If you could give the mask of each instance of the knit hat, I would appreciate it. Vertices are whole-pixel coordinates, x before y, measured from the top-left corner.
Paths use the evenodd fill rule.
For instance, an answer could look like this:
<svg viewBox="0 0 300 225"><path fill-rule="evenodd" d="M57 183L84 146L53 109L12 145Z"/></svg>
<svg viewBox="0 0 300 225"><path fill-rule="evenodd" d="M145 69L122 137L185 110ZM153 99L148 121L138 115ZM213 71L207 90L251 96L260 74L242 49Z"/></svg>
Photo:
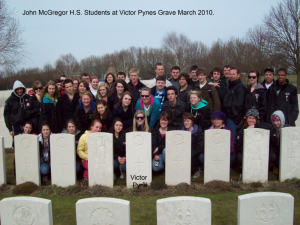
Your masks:
<svg viewBox="0 0 300 225"><path fill-rule="evenodd" d="M278 115L274 114L272 116L272 121L276 120L280 120L280 117Z"/></svg>
<svg viewBox="0 0 300 225"><path fill-rule="evenodd" d="M214 111L212 117L213 118L226 119L226 116L223 112L219 111Z"/></svg>
<svg viewBox="0 0 300 225"><path fill-rule="evenodd" d="M252 107L247 111L246 116L247 117L251 115L252 116L257 117L255 118L259 119L259 113L255 106Z"/></svg>

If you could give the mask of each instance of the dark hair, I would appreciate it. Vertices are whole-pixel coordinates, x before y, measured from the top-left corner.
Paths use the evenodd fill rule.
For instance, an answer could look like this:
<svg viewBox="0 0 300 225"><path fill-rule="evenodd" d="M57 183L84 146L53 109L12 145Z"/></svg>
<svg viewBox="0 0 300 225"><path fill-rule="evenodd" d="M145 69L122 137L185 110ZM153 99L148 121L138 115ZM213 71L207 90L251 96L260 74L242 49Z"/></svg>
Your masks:
<svg viewBox="0 0 300 225"><path fill-rule="evenodd" d="M182 118L184 121L184 119L188 119L192 120L193 124L195 123L195 118L193 114L191 113L185 113Z"/></svg>
<svg viewBox="0 0 300 225"><path fill-rule="evenodd" d="M87 81L83 79L84 80L80 80L78 84L77 91L78 94L79 92L79 87L82 82L83 84L86 89L86 91L90 91L90 89L89 85Z"/></svg>
<svg viewBox="0 0 300 225"><path fill-rule="evenodd" d="M223 72L221 68L219 67L214 67L212 71L212 75L214 71L215 72L219 72L222 77L223 73Z"/></svg>
<svg viewBox="0 0 300 225"><path fill-rule="evenodd" d="M60 83L61 83L63 82L59 79L56 79L54 80L55 84Z"/></svg>
<svg viewBox="0 0 300 225"><path fill-rule="evenodd" d="M249 77L250 73L255 73L257 78L257 83L259 80L259 72L256 70L251 70L248 75Z"/></svg>
<svg viewBox="0 0 300 225"><path fill-rule="evenodd" d="M105 78L104 82L108 84L109 85L111 85L107 82L107 78L110 74L113 78L112 86L113 84L116 80L115 75L112 73L107 73L106 75L105 73Z"/></svg>
<svg viewBox="0 0 300 225"><path fill-rule="evenodd" d="M174 70L179 70L180 73L180 67L176 66L174 66L171 68L171 72Z"/></svg>
<svg viewBox="0 0 300 225"><path fill-rule="evenodd" d="M268 67L264 69L264 74L267 72L271 72L274 76L274 69L272 67Z"/></svg>
<svg viewBox="0 0 300 225"><path fill-rule="evenodd" d="M81 80L83 76L87 76L90 77L90 75L89 74L84 72L85 73L81 74Z"/></svg>
<svg viewBox="0 0 300 225"><path fill-rule="evenodd" d="M123 72L118 72L117 75L118 78L118 75L123 75L126 79L126 74Z"/></svg>
<svg viewBox="0 0 300 225"><path fill-rule="evenodd" d="M40 125L40 129L41 131L43 126L48 126L51 133L50 123L49 125L48 121L42 121Z"/></svg>
<svg viewBox="0 0 300 225"><path fill-rule="evenodd" d="M170 86L166 88L166 94L167 94L169 90L174 90L175 91L175 95L177 95L178 91L177 93L177 88L173 86Z"/></svg>
<svg viewBox="0 0 300 225"><path fill-rule="evenodd" d="M196 75L199 76L197 75L202 74L206 76L207 75L205 70L200 68L199 67L196 71Z"/></svg>
<svg viewBox="0 0 300 225"><path fill-rule="evenodd" d="M167 120L170 125L172 121L171 118L170 114L165 111L164 111L160 114L159 119L159 120L163 119Z"/></svg>
<svg viewBox="0 0 300 225"><path fill-rule="evenodd" d="M63 86L65 86L65 84L70 83L72 83L73 86L73 81L70 79L66 79L64 82Z"/></svg>
<svg viewBox="0 0 300 225"><path fill-rule="evenodd" d="M105 112L103 113L102 118L104 120L106 119L110 111L108 106L106 102L103 100L98 100L95 105L95 106L93 114L93 118L96 119L101 119L101 115L100 114L97 110L97 106L101 104L105 107L106 106Z"/></svg>
<svg viewBox="0 0 300 225"><path fill-rule="evenodd" d="M286 74L287 74L287 70L284 68L280 68L279 70L278 68L277 74L281 71L282 71Z"/></svg>
<svg viewBox="0 0 300 225"><path fill-rule="evenodd" d="M189 75L186 73L181 73L178 78L179 81L182 77L187 81L188 84L190 80L190 79Z"/></svg>
<svg viewBox="0 0 300 225"><path fill-rule="evenodd" d="M118 83L122 84L124 88L124 92L127 91L131 92L131 90L128 84L122 79L118 79L113 83L112 87L113 87L110 92L109 97L112 96L114 97L115 93L117 92L116 87Z"/></svg>
<svg viewBox="0 0 300 225"><path fill-rule="evenodd" d="M244 128L248 128L249 126L247 122L247 118L246 117L244 124ZM256 120L256 124L259 124L259 119L258 118L254 116ZM252 116L252 115L251 114L251 116Z"/></svg>
<svg viewBox="0 0 300 225"><path fill-rule="evenodd" d="M239 73L240 75L240 72L238 68L236 67L231 67L230 70L236 70L238 75Z"/></svg>
<svg viewBox="0 0 300 225"><path fill-rule="evenodd" d="M30 121L28 120L24 122L22 126L25 126L27 124L31 125L31 127L33 127L33 123Z"/></svg>
<svg viewBox="0 0 300 225"><path fill-rule="evenodd" d="M224 68L230 68L231 70L231 66L227 64L228 65L224 65L223 69L224 71Z"/></svg>
<svg viewBox="0 0 300 225"><path fill-rule="evenodd" d="M198 68L198 66L196 65L192 65L190 68L190 72L194 71L192 70L197 70Z"/></svg>
<svg viewBox="0 0 300 225"><path fill-rule="evenodd" d="M131 104L131 106L133 113L134 111L134 106L133 101L134 103L134 97L132 93L128 91L124 91L126 92L123 92L119 100L114 106L114 108L118 108L121 104L122 106L122 101L124 96L127 95L129 95L131 98L131 103L130 102L129 108Z"/></svg>
<svg viewBox="0 0 300 225"><path fill-rule="evenodd" d="M163 64L159 62L160 63L156 63L155 66L155 70L157 67L158 66L163 66Z"/></svg>
<svg viewBox="0 0 300 225"><path fill-rule="evenodd" d="M121 129L120 134L124 129L124 124L122 120L123 119L121 119L118 117L114 119L112 123L108 132L113 134L114 136L115 132L114 126L116 123L117 122L121 122L123 126L122 131Z"/></svg>
<svg viewBox="0 0 300 225"><path fill-rule="evenodd" d="M63 75L60 76L60 78L63 77L67 78L67 76L63 74Z"/></svg>
<svg viewBox="0 0 300 225"><path fill-rule="evenodd" d="M67 125L65 125L67 129L69 123L73 124L75 127L76 129L77 127L77 125L75 119L69 119L66 124Z"/></svg>
<svg viewBox="0 0 300 225"><path fill-rule="evenodd" d="M166 78L165 80L164 76L158 76L156 79L156 83L158 81L162 81L166 82Z"/></svg>

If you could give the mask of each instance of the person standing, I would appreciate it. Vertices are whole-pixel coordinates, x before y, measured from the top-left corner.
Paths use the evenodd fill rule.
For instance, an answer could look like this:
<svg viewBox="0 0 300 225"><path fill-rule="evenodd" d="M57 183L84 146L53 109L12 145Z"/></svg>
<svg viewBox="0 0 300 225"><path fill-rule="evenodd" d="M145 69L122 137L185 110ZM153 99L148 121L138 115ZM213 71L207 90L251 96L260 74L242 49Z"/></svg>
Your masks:
<svg viewBox="0 0 300 225"><path fill-rule="evenodd" d="M180 67L176 66L173 66L171 69L171 78L167 80L171 82L172 86L175 86L179 92L179 90L180 86L178 78L180 74Z"/></svg>
<svg viewBox="0 0 300 225"><path fill-rule="evenodd" d="M149 82L147 86L148 87L151 89L151 88L155 86L156 82L156 78L159 76L163 76L164 72L164 67L162 63L156 63L155 66L155 74L156 74L155 78L154 78L150 81ZM166 80L166 84L167 88L168 86L172 86L172 83L170 81Z"/></svg>
<svg viewBox="0 0 300 225"><path fill-rule="evenodd" d="M151 92L152 96L156 98L160 103L160 107L159 111L161 112L161 109L164 102L166 98L166 81L164 77L162 76L158 76L156 79L156 86L155 86L151 88Z"/></svg>
<svg viewBox="0 0 300 225"><path fill-rule="evenodd" d="M198 82L198 78L196 74L196 69L197 71L198 67L197 65L193 65L192 67L191 65L190 72L190 82L189 84L192 88L193 89L195 84Z"/></svg>
<svg viewBox="0 0 300 225"><path fill-rule="evenodd" d="M265 78L263 82L261 82L262 86L265 87L265 92L267 95L268 90L270 87L274 82L274 69L270 67L266 67L268 68L265 68L264 73Z"/></svg>
<svg viewBox="0 0 300 225"><path fill-rule="evenodd" d="M180 86L178 94L178 98L180 101L188 103L189 101L189 92L192 91L192 87L188 85L190 84L189 83L190 79L188 74L186 73L181 73L178 78Z"/></svg>
<svg viewBox="0 0 300 225"><path fill-rule="evenodd" d="M129 72L130 80L129 84L128 82L129 88L130 88L133 95L134 99L132 99L133 104L135 105L140 96L141 89L145 86L141 81L140 83L139 76L139 72L136 68L132 68Z"/></svg>

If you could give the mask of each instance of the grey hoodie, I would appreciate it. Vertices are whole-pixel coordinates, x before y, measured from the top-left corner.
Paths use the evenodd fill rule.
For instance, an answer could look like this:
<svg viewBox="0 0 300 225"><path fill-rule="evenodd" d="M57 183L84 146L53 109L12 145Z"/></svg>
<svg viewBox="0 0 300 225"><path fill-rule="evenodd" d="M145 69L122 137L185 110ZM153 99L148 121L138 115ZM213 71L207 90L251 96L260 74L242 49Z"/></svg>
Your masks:
<svg viewBox="0 0 300 225"><path fill-rule="evenodd" d="M280 118L281 124L280 128L283 128L285 125L285 117L282 111L278 110L276 110L271 116L271 122L272 120L272 116L275 115L276 115Z"/></svg>

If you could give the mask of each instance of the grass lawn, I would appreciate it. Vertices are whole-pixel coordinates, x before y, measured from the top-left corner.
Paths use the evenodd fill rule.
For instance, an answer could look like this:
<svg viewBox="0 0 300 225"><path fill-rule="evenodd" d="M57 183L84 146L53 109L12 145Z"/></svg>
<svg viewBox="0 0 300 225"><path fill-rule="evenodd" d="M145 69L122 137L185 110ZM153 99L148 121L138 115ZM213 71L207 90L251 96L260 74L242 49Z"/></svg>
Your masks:
<svg viewBox="0 0 300 225"><path fill-rule="evenodd" d="M238 196L246 193L250 193L254 191L241 191L241 193L237 192L231 193L221 193L215 192L207 194L203 194L199 191L192 194L186 194L190 196L209 198L212 203L212 224L221 225L226 225L237 224L238 202ZM130 201L131 221L131 225L142 224L148 224L146 225L156 224L156 200L168 197L181 196L182 194L173 191L172 193L169 187L167 190L170 190L170 194L163 193L159 190L156 195L151 196L149 195L141 195L137 196L133 194L124 196L125 195L117 196L117 198ZM95 195L79 196L75 194L61 196L59 192L50 195L44 194L45 192L38 192L43 194L30 195L48 199L52 201L52 205L54 224L56 225L60 225L76 224L75 204L79 199L88 198ZM8 185L15 185L15 178L13 174L13 161L14 153L6 153L6 158L7 180ZM293 195L295 199L294 220L294 224L300 224L300 191L282 191ZM115 188L125 185L126 181L125 179L122 180L118 178L115 183ZM239 180L239 174L233 170L231 172L231 179L235 181ZM199 179L192 179L192 184L203 184L203 173ZM164 180L164 174L153 175L153 180ZM0 192L0 200L4 198L17 196L12 194L4 194ZM271 173L269 173L269 180L272 181L278 180L278 176ZM43 184L50 187L51 183L49 180L48 182ZM101 193L96 196L101 197Z"/></svg>

